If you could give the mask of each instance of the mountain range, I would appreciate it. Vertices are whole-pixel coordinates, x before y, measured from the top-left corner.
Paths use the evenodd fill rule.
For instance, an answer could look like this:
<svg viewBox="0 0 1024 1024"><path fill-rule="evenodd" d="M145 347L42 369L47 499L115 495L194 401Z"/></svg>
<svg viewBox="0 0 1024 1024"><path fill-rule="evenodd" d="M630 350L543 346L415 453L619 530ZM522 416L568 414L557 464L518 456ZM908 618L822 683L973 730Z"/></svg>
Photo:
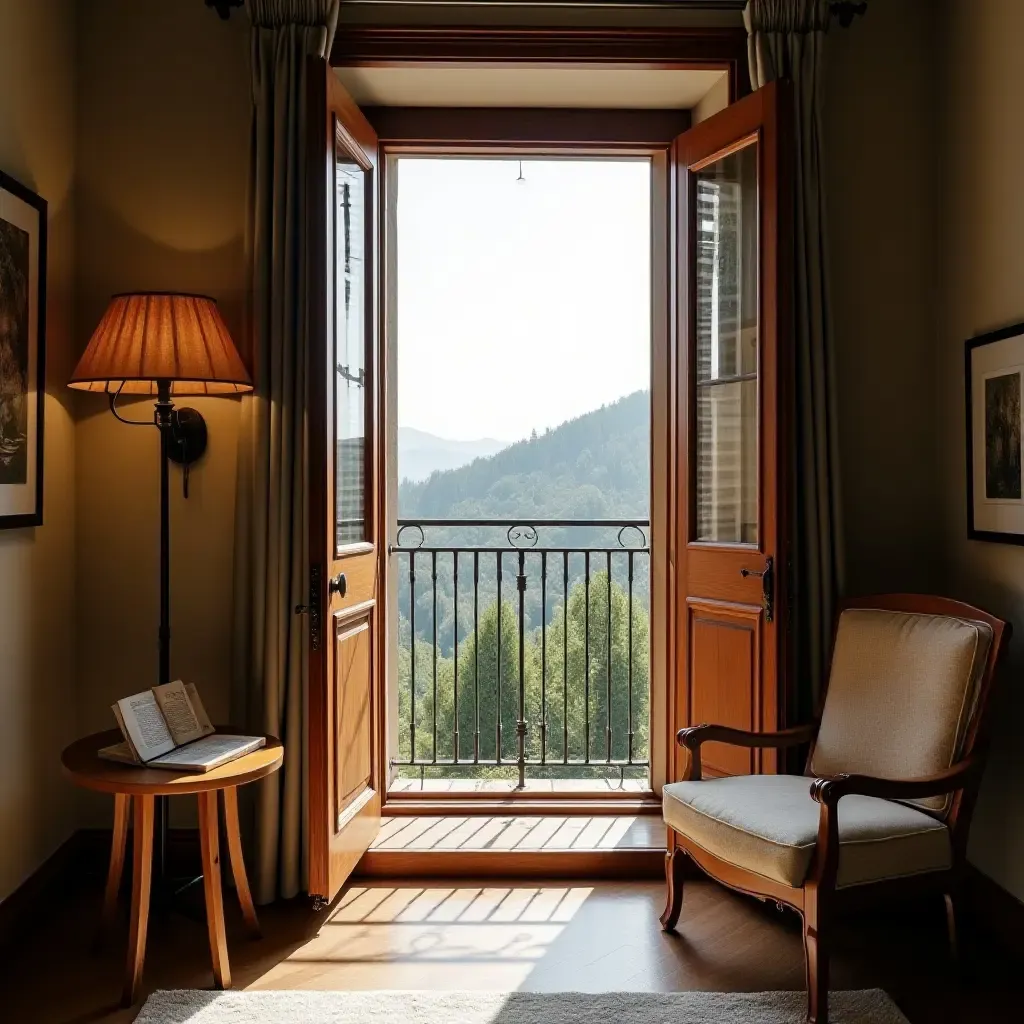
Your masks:
<svg viewBox="0 0 1024 1024"><path fill-rule="evenodd" d="M454 469L440 467L418 480L407 468L400 450L399 518L573 518L584 519L645 517L649 516L650 404L649 391L638 391L611 404L600 407L538 435L481 455ZM422 448L439 458L443 444L484 446L500 442L446 442L431 438L440 445ZM470 448L452 449L452 457L469 455Z"/></svg>
<svg viewBox="0 0 1024 1024"><path fill-rule="evenodd" d="M508 442L488 438L464 441L448 439L410 427L398 427L398 470L400 479L418 482L425 480L434 472L457 469L478 458L491 456L508 446Z"/></svg>

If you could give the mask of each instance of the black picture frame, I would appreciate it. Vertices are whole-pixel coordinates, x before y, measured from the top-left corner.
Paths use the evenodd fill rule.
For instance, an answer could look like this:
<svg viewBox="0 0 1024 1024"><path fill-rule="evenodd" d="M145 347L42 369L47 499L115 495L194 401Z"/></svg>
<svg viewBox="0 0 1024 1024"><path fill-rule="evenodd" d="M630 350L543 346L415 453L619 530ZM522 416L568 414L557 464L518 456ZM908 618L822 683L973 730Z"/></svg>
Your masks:
<svg viewBox="0 0 1024 1024"><path fill-rule="evenodd" d="M37 241L33 252L30 247L30 282L32 272L36 273L36 325L34 354L29 339L27 357L29 366L35 364L35 421L31 435L27 437L27 459L34 459L35 485L31 490L34 494L34 508L25 512L5 513L0 502L0 530L14 530L43 525L43 431L46 400L46 320L47 204L45 199L11 176L0 170L0 220L4 220L2 201L5 193L34 210L36 214L36 222L32 230ZM0 500L7 485L0 482Z"/></svg>
<svg viewBox="0 0 1024 1024"><path fill-rule="evenodd" d="M974 418L975 407L974 396L976 378L974 355L979 349L996 343L1019 339L1020 345L1019 357L1014 365L1024 366L1024 322L1020 322L969 339L965 344L965 421L967 494L967 534L969 539L1005 544L1024 545L1024 489L1021 490L1022 523L1020 532L980 528L977 524L975 482L975 473L978 457L975 449L977 441ZM1021 389L1024 397L1024 371L1021 371ZM983 450L980 457L986 457Z"/></svg>

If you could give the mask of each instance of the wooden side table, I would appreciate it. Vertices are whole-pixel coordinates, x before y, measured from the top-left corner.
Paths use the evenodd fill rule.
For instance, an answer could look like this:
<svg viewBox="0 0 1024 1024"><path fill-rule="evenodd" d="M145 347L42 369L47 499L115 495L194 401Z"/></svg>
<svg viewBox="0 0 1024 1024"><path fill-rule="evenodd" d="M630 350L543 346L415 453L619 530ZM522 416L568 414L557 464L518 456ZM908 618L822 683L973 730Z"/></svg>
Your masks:
<svg viewBox="0 0 1024 1024"><path fill-rule="evenodd" d="M122 739L119 730L110 730L82 738L64 750L62 757L64 771L77 786L114 794L115 808L112 848L104 899L103 924L108 927L115 916L118 892L124 865L130 805L134 811L133 873L130 932L122 1003L127 1006L136 1001L142 977L150 902L156 796L198 795L204 894L209 939L215 984L222 989L231 985L221 890L217 792L223 792L225 824L232 871L247 930L254 936L261 934L247 879L242 854L237 803L237 787L275 772L283 763L283 745L275 737L267 737L267 746L203 774L133 767L100 759L96 751Z"/></svg>

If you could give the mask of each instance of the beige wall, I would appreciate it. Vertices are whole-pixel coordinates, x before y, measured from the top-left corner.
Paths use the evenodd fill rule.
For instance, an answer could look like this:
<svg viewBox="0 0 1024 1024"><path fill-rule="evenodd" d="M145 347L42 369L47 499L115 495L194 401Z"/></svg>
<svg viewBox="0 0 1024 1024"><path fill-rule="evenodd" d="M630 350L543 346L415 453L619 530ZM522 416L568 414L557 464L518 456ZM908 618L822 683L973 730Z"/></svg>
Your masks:
<svg viewBox="0 0 1024 1024"><path fill-rule="evenodd" d="M74 221L72 199L74 160L74 8L70 0L0 0L0 168L44 197L49 203L49 252L47 290L47 393L44 416L44 525L37 529L0 532L0 781L0 901L10 893L70 834L74 825L72 793L60 776L59 753L75 734L75 596L74 433L64 382L69 372L72 343Z"/></svg>
<svg viewBox="0 0 1024 1024"><path fill-rule="evenodd" d="M250 117L247 19L237 14L225 23L199 2L89 0L80 7L78 125L78 285L77 348L83 349L112 292L139 289L195 290L218 298L236 342L243 346L244 236ZM112 700L155 683L158 604L158 439L155 430L129 427L114 421L101 398L82 395L77 408L77 471L80 730L110 727ZM209 452L191 473L189 501L183 500L180 471L172 470L172 673L196 682L215 721L227 721L230 667L235 463L239 402L231 399L187 400L206 416L210 432ZM109 812L104 801L90 801L86 820L103 819ZM127 416L152 417L150 402L127 405Z"/></svg>
<svg viewBox="0 0 1024 1024"><path fill-rule="evenodd" d="M1024 548L966 540L964 392L964 341L972 335L1024 319L1024 196L1021 171L1024 160L1024 122L1021 118L1024 74L1018 43L1024 33L1024 5L1015 0L943 0L947 17L943 80L935 95L944 112L942 282L938 309L939 407L935 422L936 442L941 461L943 540L950 591L1011 619L1017 634L1011 646L1010 669L1004 677L992 759L985 780L972 835L971 858L978 866L1024 900L1024 772L1020 736L1024 726L1024 692L1020 684L1024 660Z"/></svg>

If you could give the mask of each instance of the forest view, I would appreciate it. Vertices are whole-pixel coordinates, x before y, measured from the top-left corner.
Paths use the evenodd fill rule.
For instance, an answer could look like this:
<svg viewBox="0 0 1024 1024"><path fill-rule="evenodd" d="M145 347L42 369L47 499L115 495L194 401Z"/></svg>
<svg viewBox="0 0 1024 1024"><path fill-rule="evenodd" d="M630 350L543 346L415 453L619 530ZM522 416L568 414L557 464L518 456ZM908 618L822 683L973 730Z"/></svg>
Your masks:
<svg viewBox="0 0 1024 1024"><path fill-rule="evenodd" d="M527 760L640 762L625 777L644 778L649 736L649 501L649 392L641 391L453 470L436 471L420 482L402 480L399 491L400 521L501 519L502 527L451 525L423 528L423 548L500 548L505 550L412 553L421 543L419 527L405 527L394 559L399 603L399 761L416 761L497 760L514 760L518 753L519 681L519 552L509 547L508 525L546 519L637 520L642 529L609 527L579 525L538 528L536 546L523 554L524 671ZM534 778L618 777L618 768L551 765L529 769ZM515 768L482 765L471 769L430 768L426 775L486 778L514 777ZM419 776L419 768L405 768L404 773Z"/></svg>

